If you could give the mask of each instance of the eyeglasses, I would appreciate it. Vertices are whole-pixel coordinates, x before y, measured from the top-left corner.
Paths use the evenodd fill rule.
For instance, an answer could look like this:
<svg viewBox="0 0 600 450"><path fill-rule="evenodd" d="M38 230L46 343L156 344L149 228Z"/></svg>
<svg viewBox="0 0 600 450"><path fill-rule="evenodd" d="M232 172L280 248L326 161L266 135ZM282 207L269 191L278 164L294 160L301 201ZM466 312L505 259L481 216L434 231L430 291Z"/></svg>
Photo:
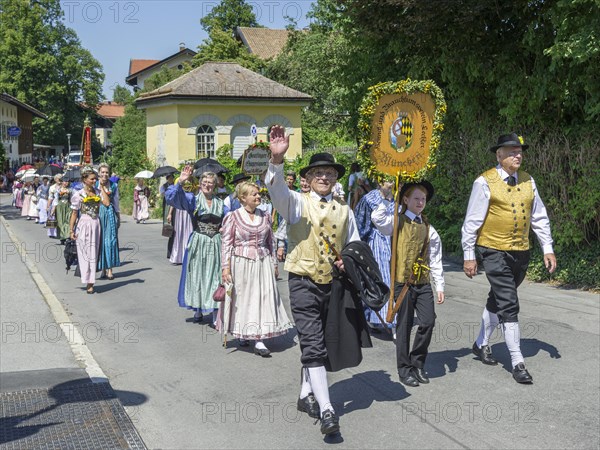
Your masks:
<svg viewBox="0 0 600 450"><path fill-rule="evenodd" d="M513 158L519 155L522 155L523 151L520 149L518 150L514 150L507 153L507 156L509 156Z"/></svg>
<svg viewBox="0 0 600 450"><path fill-rule="evenodd" d="M337 171L333 170L314 169L310 171L309 170L308 175L313 177L316 178L337 179Z"/></svg>

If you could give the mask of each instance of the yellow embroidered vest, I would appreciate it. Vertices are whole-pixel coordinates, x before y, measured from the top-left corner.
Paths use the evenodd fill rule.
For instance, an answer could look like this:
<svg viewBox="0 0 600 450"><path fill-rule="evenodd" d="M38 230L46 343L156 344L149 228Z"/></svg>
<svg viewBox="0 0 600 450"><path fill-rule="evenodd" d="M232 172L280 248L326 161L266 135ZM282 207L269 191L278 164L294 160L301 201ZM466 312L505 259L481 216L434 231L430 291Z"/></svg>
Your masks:
<svg viewBox="0 0 600 450"><path fill-rule="evenodd" d="M399 230L396 252L396 282L403 283L407 282L413 269L413 265L420 254L427 236L427 227L424 223L418 224L412 221L404 214L398 217L399 222L398 226ZM418 281L416 279L414 284L424 284L429 283L429 271L424 270ZM429 248L427 248L424 257L424 264L428 265L429 257Z"/></svg>
<svg viewBox="0 0 600 450"><path fill-rule="evenodd" d="M315 283L326 284L332 282L332 264L330 260L334 257L326 250L323 236L328 236L338 252L342 251L347 239L348 227L349 207L345 204L336 199L326 203L312 198L309 193L304 193L302 199L302 214L299 222L289 225L288 236L288 252L284 267L286 271L294 273L298 275L310 277Z"/></svg>
<svg viewBox="0 0 600 450"><path fill-rule="evenodd" d="M531 210L534 197L531 176L523 171L518 171L518 182L516 186L510 186L499 176L496 168L492 168L482 174L488 184L490 191L490 199L488 212L483 224L478 233L477 245L505 251L523 251L529 249L529 233L531 218Z"/></svg>

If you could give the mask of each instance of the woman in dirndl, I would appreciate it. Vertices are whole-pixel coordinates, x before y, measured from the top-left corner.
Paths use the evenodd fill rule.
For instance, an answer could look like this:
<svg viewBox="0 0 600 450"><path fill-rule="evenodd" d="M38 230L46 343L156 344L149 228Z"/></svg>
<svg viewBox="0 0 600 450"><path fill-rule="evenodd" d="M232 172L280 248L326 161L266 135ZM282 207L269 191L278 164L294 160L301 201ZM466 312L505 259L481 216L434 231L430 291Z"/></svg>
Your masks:
<svg viewBox="0 0 600 450"><path fill-rule="evenodd" d="M54 183L50 185L48 194L47 209L48 216L46 224L47 233L48 237L54 238L58 238L58 226L55 213L55 205L56 193L60 188L62 180L62 174L58 174L53 177Z"/></svg>
<svg viewBox="0 0 600 450"><path fill-rule="evenodd" d="M35 190L33 186L31 181L26 181L21 191L22 203L21 216L27 218L27 220L31 220L33 218L30 214L30 207L32 203L31 200L35 193ZM36 206L34 203L34 211Z"/></svg>
<svg viewBox="0 0 600 450"><path fill-rule="evenodd" d="M23 199L22 194L23 184L20 179L16 179L13 185L13 190L14 204L17 209L22 209L23 205Z"/></svg>
<svg viewBox="0 0 600 450"><path fill-rule="evenodd" d="M236 194L242 206L226 216L222 231L222 283L233 283L229 317L224 317L224 332L229 333L240 340L240 345L245 346L249 340L255 341L254 353L263 357L270 357L270 351L262 341L285 334L292 326L283 306L276 284L276 277L278 273L278 266L275 250L275 240L273 235L271 215L258 208L261 203L261 195L257 184L246 181L236 185Z"/></svg>
<svg viewBox="0 0 600 450"><path fill-rule="evenodd" d="M48 204L50 184L49 183L49 176L45 175L42 178L42 184L40 184L36 191L36 195L38 200L37 203L36 208L38 212L38 220L35 222L40 224L45 225L48 217Z"/></svg>
<svg viewBox="0 0 600 450"><path fill-rule="evenodd" d="M200 323L203 319L204 314L213 313L212 321L215 322L217 305L213 298L213 294L221 282L221 239L220 230L223 217L223 201L214 194L216 183L216 173L206 172L199 177L200 183L200 192L195 196L191 193L184 191L182 185L192 176L193 168L188 165L183 170L177 183L167 189L165 193L167 204L176 208L185 210L190 215L194 228L189 238L183 260L178 297L179 306L194 310L193 322Z"/></svg>
<svg viewBox="0 0 600 450"><path fill-rule="evenodd" d="M70 238L77 241L78 266L81 274L81 282L86 284L86 292L91 295L95 292L94 288L100 241L100 228L99 211L101 200L99 191L95 190L95 185L97 178L95 171L90 166L86 166L81 171L81 177L83 184L83 188L73 193L71 200Z"/></svg>
<svg viewBox="0 0 600 450"><path fill-rule="evenodd" d="M61 180L55 192L51 214L56 217L58 234L61 244L64 244L66 240L70 237L70 220L72 212L70 207L71 193L69 186L69 181Z"/></svg>
<svg viewBox="0 0 600 450"><path fill-rule="evenodd" d="M180 209L170 206L167 218L167 221L173 225L174 229L173 244L170 255L169 260L172 264L178 265L183 263L183 259L189 238L194 228L190 214L184 209ZM195 196L198 192L198 182L193 176L181 184L183 192L191 193ZM179 183L179 177L175 182Z"/></svg>
<svg viewBox="0 0 600 450"><path fill-rule="evenodd" d="M99 209L99 216L101 232L101 239L98 263L98 270L101 270L101 279L114 280L112 268L120 266L118 235L118 230L120 223L120 214L118 185L109 180L110 174L110 169L109 165L105 163L101 163L98 168L98 175L99 179L96 185L96 189L100 192L101 203Z"/></svg>
<svg viewBox="0 0 600 450"><path fill-rule="evenodd" d="M147 219L149 218L149 202L150 190L144 183L144 179L138 177L137 184L134 189L133 217L137 224L141 222L145 224Z"/></svg>
<svg viewBox="0 0 600 450"><path fill-rule="evenodd" d="M383 235L376 227L371 218L372 213L381 203L385 203L387 208L388 214L393 214L394 205L393 198L393 193L394 183L391 179L382 181L379 189L372 190L361 198L354 209L356 223L361 240L367 243L371 249L374 257L378 264L384 282L389 288L390 282L391 246L391 237ZM379 332L385 327L390 328L395 335L396 323L396 319L395 315L392 324L382 323L379 318L380 315L385 321L388 309L388 304L387 302L379 312L379 316L371 309L364 305L365 316L372 331Z"/></svg>

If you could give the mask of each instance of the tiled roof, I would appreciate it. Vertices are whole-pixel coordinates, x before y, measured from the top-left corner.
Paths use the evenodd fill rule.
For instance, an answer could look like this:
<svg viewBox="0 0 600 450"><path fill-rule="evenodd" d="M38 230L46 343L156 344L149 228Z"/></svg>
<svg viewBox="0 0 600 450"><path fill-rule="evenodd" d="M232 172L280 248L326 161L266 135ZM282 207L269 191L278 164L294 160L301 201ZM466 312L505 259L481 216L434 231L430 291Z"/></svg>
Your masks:
<svg viewBox="0 0 600 450"><path fill-rule="evenodd" d="M250 52L263 59L269 59L278 55L283 49L287 41L290 31L282 29L256 28L252 27L236 27L236 34L248 49Z"/></svg>
<svg viewBox="0 0 600 450"><path fill-rule="evenodd" d="M208 62L151 92L141 94L136 103L143 103L152 100L164 98L228 99L276 100L308 102L312 100L311 96L283 85L232 62Z"/></svg>
<svg viewBox="0 0 600 450"><path fill-rule="evenodd" d="M0 99L8 103L24 109L28 111L33 115L40 118L45 119L49 118L46 115L35 108L27 104L20 101L14 97L6 93L0 93Z"/></svg>
<svg viewBox="0 0 600 450"><path fill-rule="evenodd" d="M96 112L99 115L106 118L113 119L124 116L124 112L125 106L121 104L113 102L107 101L109 102L104 102L100 104Z"/></svg>
<svg viewBox="0 0 600 450"><path fill-rule="evenodd" d="M139 72L161 61L162 60L139 59L130 59L129 76L130 76Z"/></svg>

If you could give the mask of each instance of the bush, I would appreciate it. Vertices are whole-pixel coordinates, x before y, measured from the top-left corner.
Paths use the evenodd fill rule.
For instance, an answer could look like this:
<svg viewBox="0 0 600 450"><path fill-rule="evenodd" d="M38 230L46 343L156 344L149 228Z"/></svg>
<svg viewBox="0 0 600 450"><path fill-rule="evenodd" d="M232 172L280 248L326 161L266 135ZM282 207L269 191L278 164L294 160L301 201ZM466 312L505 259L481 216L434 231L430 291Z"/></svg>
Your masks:
<svg viewBox="0 0 600 450"><path fill-rule="evenodd" d="M571 249L560 251L556 251L557 263L557 269L554 274L549 274L543 263L543 256L538 246L532 253L532 257L527 276L530 280L538 282L543 281L550 281L561 285L570 286L597 291L600 290L600 243L596 242L591 245L575 249Z"/></svg>

